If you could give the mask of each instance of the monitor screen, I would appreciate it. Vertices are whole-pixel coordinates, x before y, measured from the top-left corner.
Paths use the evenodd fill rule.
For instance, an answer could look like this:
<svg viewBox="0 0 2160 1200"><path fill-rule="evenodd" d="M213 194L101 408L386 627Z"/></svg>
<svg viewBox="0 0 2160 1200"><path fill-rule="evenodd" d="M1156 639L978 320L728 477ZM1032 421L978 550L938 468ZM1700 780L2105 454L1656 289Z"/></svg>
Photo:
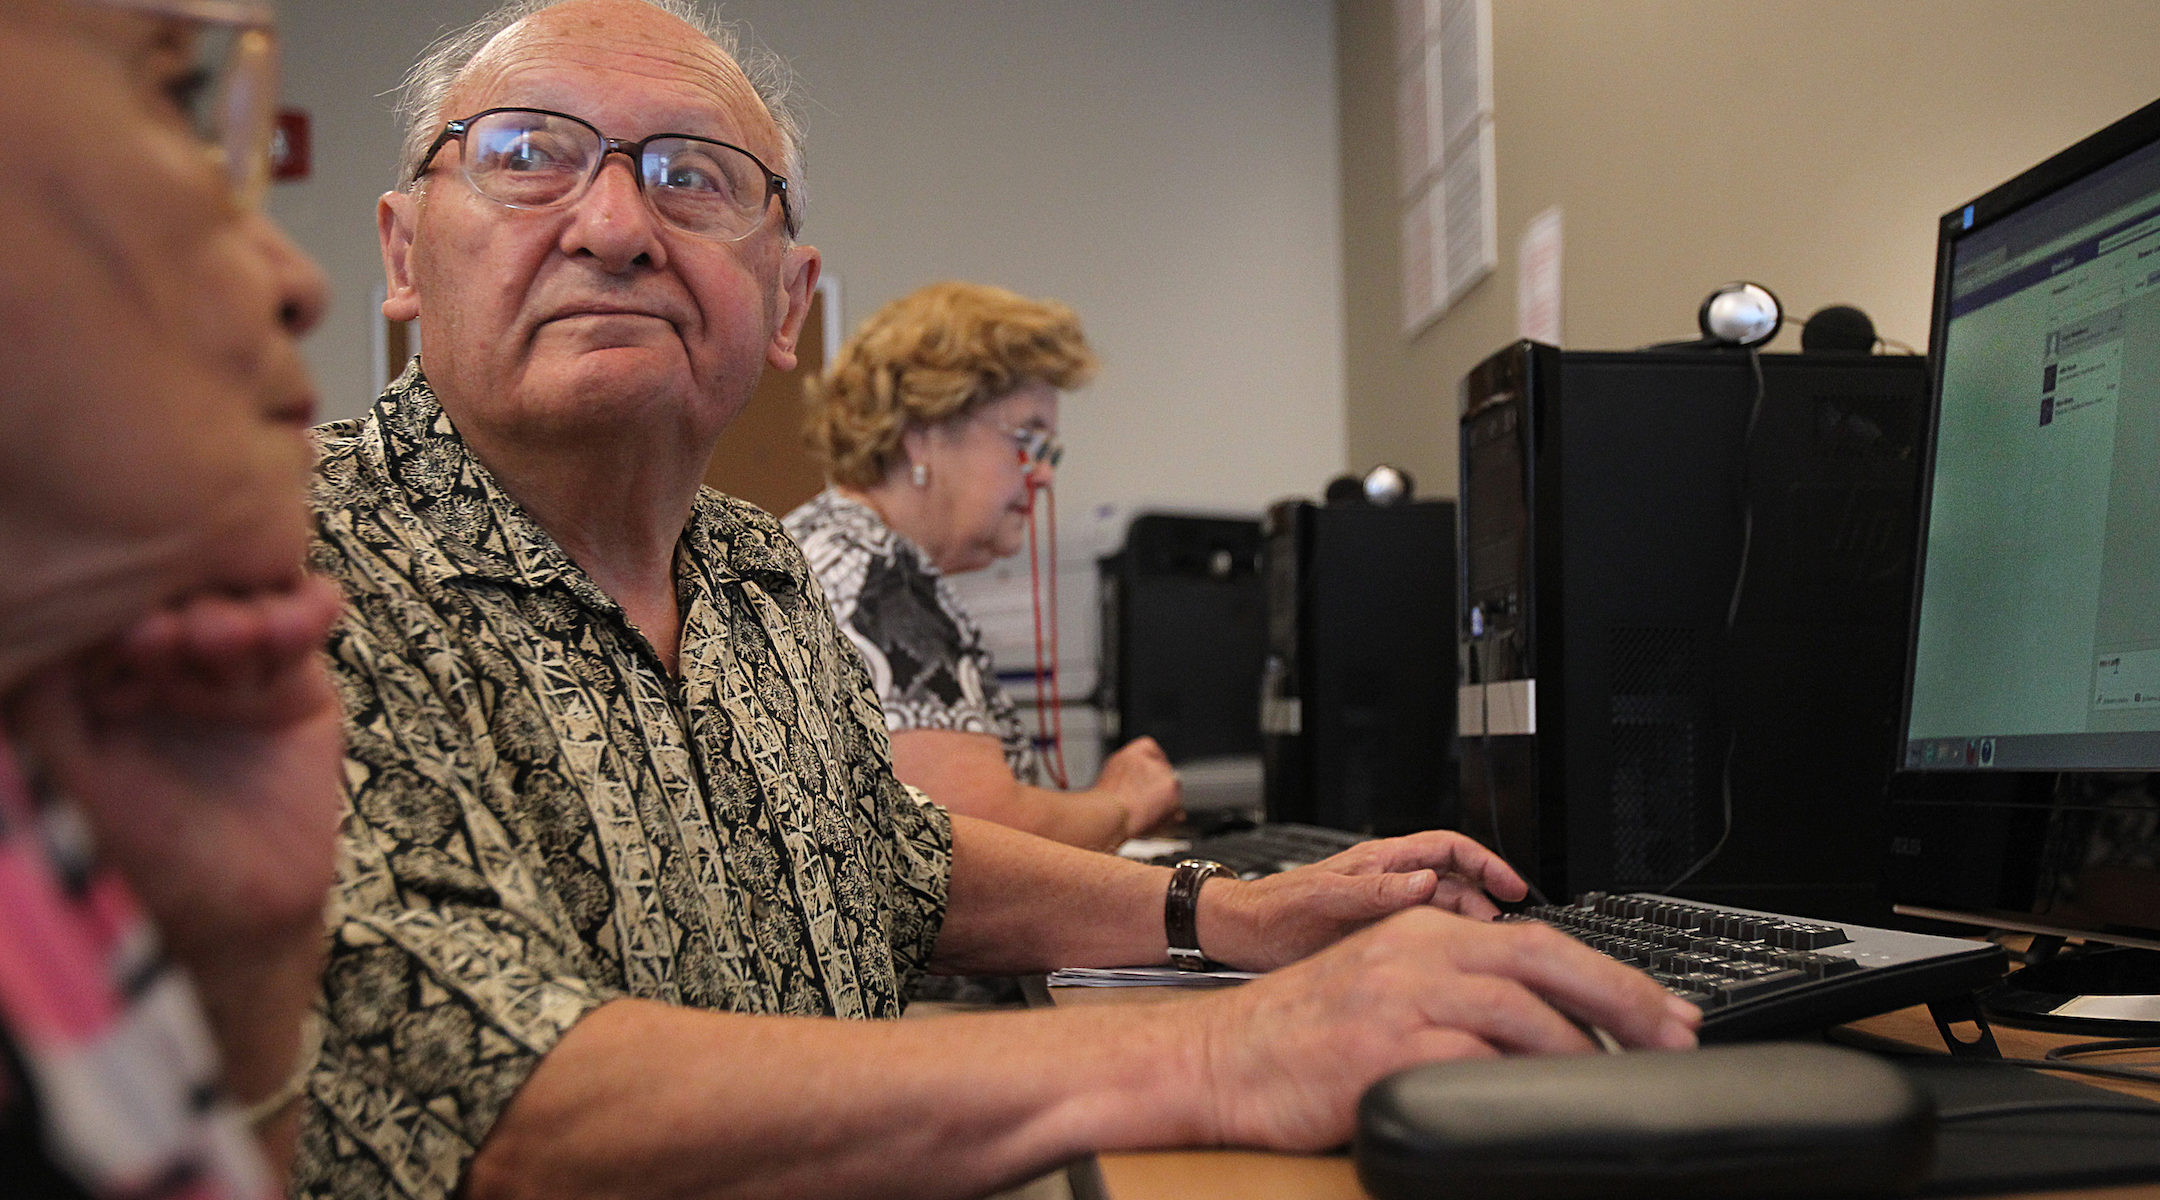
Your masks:
<svg viewBox="0 0 2160 1200"><path fill-rule="evenodd" d="M1933 398L1898 774L1892 781L1886 884L1899 911L2126 946L2160 947L2160 102L2144 108L1942 217L1930 352ZM2160 960L2143 951L2113 951L2106 973L2061 958L1995 997L1991 1012L2070 1020L2094 990L2137 996L2136 1020L2160 1028Z"/></svg>
<svg viewBox="0 0 2160 1200"><path fill-rule="evenodd" d="M1938 394L1902 766L1908 770L2160 770L2160 143L2147 142L2074 176L2028 182L2032 195L1965 206L1946 219L1933 346Z"/></svg>

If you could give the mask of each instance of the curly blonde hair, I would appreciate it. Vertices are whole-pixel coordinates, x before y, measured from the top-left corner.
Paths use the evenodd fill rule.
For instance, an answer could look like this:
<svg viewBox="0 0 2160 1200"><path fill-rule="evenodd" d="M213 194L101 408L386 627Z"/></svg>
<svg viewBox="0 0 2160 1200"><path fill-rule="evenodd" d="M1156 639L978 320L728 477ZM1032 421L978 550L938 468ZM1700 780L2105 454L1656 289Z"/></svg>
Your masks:
<svg viewBox="0 0 2160 1200"><path fill-rule="evenodd" d="M1055 301L1030 299L998 287L962 282L939 282L887 304L862 323L823 374L804 381L808 415L805 438L833 482L860 487L875 486L900 459L902 436L910 427L926 427L962 417L1028 383L1040 381L1062 391L1082 386L1094 375L1098 363L1071 308Z"/></svg>

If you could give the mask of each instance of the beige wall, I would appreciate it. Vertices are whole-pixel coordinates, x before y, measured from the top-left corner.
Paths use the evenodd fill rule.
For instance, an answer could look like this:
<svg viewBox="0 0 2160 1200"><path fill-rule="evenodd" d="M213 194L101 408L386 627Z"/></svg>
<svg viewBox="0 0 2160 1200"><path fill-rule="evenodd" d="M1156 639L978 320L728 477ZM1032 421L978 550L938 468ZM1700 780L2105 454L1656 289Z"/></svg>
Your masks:
<svg viewBox="0 0 2160 1200"><path fill-rule="evenodd" d="M1565 213L1564 344L1606 350L1694 336L1696 308L1710 287L1740 277L1765 283L1801 318L1827 304L1853 303L1872 315L1882 335L1925 348L1936 219L1945 211L2160 95L2160 3L2134 0L1492 0L1500 262L1497 271L1415 341L1402 337L1395 254L1391 0L1337 0L1337 40L1342 82L1348 445L1353 466L1385 459L1408 465L1428 493L1455 491L1455 384L1468 368L1515 337L1516 245L1528 220L1555 204ZM1771 349L1798 350L1798 333L1785 330Z"/></svg>

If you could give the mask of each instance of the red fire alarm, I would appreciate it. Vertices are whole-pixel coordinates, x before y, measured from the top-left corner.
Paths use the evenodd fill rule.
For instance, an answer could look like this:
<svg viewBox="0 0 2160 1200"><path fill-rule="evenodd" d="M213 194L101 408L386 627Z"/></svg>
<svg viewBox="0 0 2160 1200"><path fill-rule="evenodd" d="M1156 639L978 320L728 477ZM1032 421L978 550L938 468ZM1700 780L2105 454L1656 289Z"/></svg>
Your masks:
<svg viewBox="0 0 2160 1200"><path fill-rule="evenodd" d="M279 182L305 180L311 173L310 117L303 109L281 109L277 116L270 143L271 178Z"/></svg>

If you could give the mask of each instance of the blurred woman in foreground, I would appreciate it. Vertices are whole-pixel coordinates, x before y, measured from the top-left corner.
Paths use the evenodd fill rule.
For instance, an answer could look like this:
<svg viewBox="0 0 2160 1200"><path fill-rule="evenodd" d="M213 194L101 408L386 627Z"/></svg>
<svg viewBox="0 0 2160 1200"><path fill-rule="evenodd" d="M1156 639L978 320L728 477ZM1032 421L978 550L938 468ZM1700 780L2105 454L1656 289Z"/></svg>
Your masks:
<svg viewBox="0 0 2160 1200"><path fill-rule="evenodd" d="M0 695L0 1178L8 1195L265 1196L279 1193L277 1163L291 1132L288 1094L320 956L320 919L340 802L338 712L316 650L337 609L335 591L301 574L307 527L300 499L315 401L295 340L319 318L323 289L317 270L256 211L276 80L268 11L240 0L7 0L0 11L0 217L11 243L0 267Z"/></svg>
<svg viewBox="0 0 2160 1200"><path fill-rule="evenodd" d="M942 577L980 569L1023 549L1036 492L1049 484L1062 451L1056 435L1059 393L1086 383L1096 363L1071 309L988 286L953 282L931 285L883 307L862 325L827 371L808 386L810 440L826 463L829 488L786 518L787 530L802 544L842 628L866 658L885 712L897 776L954 810L1076 845L1107 849L1178 817L1179 781L1154 739L1139 738L1108 757L1093 788L1068 793L1044 788L1039 757L996 679L977 628Z"/></svg>

